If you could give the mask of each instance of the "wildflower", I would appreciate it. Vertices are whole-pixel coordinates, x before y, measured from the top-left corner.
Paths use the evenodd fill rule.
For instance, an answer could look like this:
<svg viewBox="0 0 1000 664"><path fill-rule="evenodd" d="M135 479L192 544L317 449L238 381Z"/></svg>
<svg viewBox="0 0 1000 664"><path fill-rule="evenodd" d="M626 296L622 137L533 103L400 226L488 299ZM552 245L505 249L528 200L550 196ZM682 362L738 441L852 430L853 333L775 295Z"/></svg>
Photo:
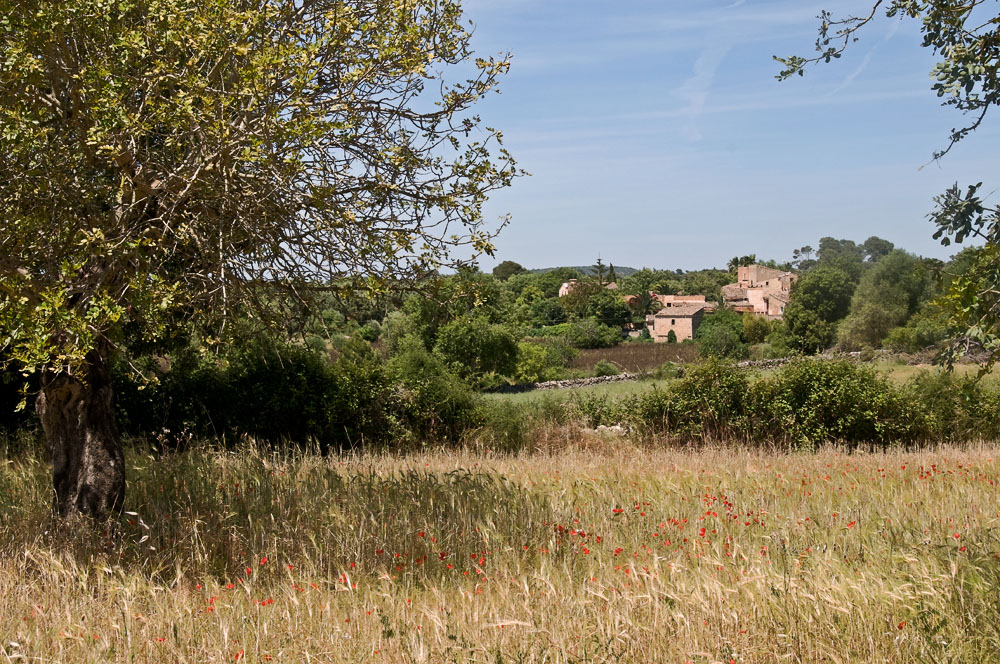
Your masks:
<svg viewBox="0 0 1000 664"><path fill-rule="evenodd" d="M268 558L265 556L260 559L260 565L264 565L268 562Z"/></svg>
<svg viewBox="0 0 1000 664"><path fill-rule="evenodd" d="M236 654L234 658L234 661L242 661L245 657L245 651L244 649L240 649Z"/></svg>
<svg viewBox="0 0 1000 664"><path fill-rule="evenodd" d="M905 621L900 621L897 626L897 629L902 630L905 626L906 625L906 621L904 620Z"/></svg>

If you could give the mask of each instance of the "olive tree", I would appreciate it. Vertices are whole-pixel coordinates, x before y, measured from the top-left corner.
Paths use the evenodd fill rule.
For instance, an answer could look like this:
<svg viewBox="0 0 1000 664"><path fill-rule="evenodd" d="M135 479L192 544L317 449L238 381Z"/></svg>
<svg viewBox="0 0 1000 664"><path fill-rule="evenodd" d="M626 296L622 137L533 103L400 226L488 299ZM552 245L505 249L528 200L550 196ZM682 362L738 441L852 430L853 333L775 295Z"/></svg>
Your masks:
<svg viewBox="0 0 1000 664"><path fill-rule="evenodd" d="M483 125L469 108L491 90L508 67L507 58L473 59L458 0L0 0L0 357L26 374L37 371L42 381L35 403L52 453L55 508L61 514L108 515L123 506L125 483L123 453L115 423L109 367L126 325L155 340L181 321L198 322L220 339L232 317L269 317L276 294L305 304L318 291L381 291L445 267L457 267L493 250L490 241L504 223L484 224L480 208L490 191L509 185L517 171L497 132Z"/></svg>

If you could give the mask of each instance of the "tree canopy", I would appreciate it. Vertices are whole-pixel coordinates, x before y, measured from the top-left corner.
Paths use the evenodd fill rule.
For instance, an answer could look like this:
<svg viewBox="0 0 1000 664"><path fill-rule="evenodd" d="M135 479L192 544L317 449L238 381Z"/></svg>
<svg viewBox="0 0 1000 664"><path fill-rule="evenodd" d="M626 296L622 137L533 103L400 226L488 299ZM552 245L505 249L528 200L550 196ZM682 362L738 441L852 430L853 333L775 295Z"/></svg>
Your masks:
<svg viewBox="0 0 1000 664"><path fill-rule="evenodd" d="M388 3L365 0L234 2L227 0L48 0L34 3L0 2L0 182L0 237L3 346L25 366L74 366L100 338L127 319L139 320L154 334L173 310L220 319L242 305L261 313L261 291L280 287L303 299L315 287L378 290L397 280L455 263L450 250L467 245L472 253L489 251L493 229L482 224L480 207L489 191L510 184L515 164L501 147L493 160L500 132L483 128L467 108L493 88L508 65L505 60L475 60L470 80L452 84L443 80L443 68L468 61L470 52L457 1Z"/></svg>
<svg viewBox="0 0 1000 664"><path fill-rule="evenodd" d="M459 267L490 251L497 226L484 224L480 209L489 192L508 185L518 172L497 131L483 125L469 107L492 90L509 66L506 58L473 60L458 0L266 0L254 3L229 0L0 0L0 321L0 360L44 375L38 409L51 444L67 453L56 459L58 509L105 512L110 499L100 497L76 469L71 490L58 484L61 464L91 464L95 474L120 465L106 365L124 326L135 325L147 337L162 336L182 320L197 321L218 338L234 316L265 319L279 300L308 304L314 292L382 291L445 267ZM110 456L88 456L79 450L99 440Z"/></svg>
<svg viewBox="0 0 1000 664"><path fill-rule="evenodd" d="M882 14L891 19L919 21L923 45L940 58L931 71L931 89L946 105L960 111L967 120L951 129L943 146L931 154L933 159L939 159L983 124L990 110L1000 102L1000 19L995 2L983 0L876 0L870 12L855 16L837 17L825 10L821 15L815 55L811 57L794 56L774 58L784 66L778 75L779 80L803 73L809 64L837 59L855 41L862 30ZM986 349L988 367L1000 359L1000 207L988 204L980 193L983 182L965 186L956 184L934 199L935 207L928 216L937 228L933 236L945 245L975 238L985 243L964 275L953 277L943 303L950 314L950 329L956 341L944 357L947 363L969 350Z"/></svg>

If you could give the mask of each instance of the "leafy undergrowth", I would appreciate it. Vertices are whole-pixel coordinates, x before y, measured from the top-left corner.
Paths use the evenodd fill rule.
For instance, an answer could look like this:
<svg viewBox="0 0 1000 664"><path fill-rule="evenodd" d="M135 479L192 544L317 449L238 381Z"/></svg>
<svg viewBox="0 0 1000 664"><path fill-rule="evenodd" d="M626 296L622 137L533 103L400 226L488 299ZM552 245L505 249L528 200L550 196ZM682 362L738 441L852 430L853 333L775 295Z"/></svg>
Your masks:
<svg viewBox="0 0 1000 664"><path fill-rule="evenodd" d="M591 451L571 450L507 458L443 452L403 457L276 456L250 447L225 453L201 447L166 457L130 454L130 511L112 532L52 521L47 511L47 467L32 454L19 454L0 465L0 657L13 661L106 662L695 662L982 662L1000 652L999 450L989 447L846 455L834 449L790 455L715 449L692 452L638 450L622 442Z"/></svg>

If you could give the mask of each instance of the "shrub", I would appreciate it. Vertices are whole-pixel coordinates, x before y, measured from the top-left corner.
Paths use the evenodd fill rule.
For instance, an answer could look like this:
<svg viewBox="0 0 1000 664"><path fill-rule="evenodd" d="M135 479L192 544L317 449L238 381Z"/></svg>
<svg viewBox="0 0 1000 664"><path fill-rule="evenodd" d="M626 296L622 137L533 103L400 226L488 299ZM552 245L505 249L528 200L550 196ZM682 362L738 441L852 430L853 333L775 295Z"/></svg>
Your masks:
<svg viewBox="0 0 1000 664"><path fill-rule="evenodd" d="M677 344L677 335L673 329L668 331L666 342L672 344ZM647 335L648 337L648 330Z"/></svg>
<svg viewBox="0 0 1000 664"><path fill-rule="evenodd" d="M751 390L750 406L753 438L757 440L789 440L809 449L825 441L838 441L854 447L860 444L877 444L885 446L893 442L911 442L923 433L919 404L876 373L873 368L846 361L818 361L800 360L787 365L771 378L759 381Z"/></svg>
<svg viewBox="0 0 1000 664"><path fill-rule="evenodd" d="M747 374L728 362L713 359L694 366L686 371L683 378L666 390L654 389L626 400L623 409L626 418L634 428L648 433L667 432L693 438L734 436L743 439L746 429L746 396L749 386Z"/></svg>
<svg viewBox="0 0 1000 664"><path fill-rule="evenodd" d="M752 314L744 314L742 318L743 328L743 337L748 344L758 344L763 343L772 330L772 324L770 320L764 316Z"/></svg>
<svg viewBox="0 0 1000 664"><path fill-rule="evenodd" d="M746 359L749 355L749 347L741 339L739 333L727 327L719 326L710 329L699 337L699 351L702 357L724 359Z"/></svg>
<svg viewBox="0 0 1000 664"><path fill-rule="evenodd" d="M518 383L532 383L558 379L564 371L565 362L562 345L552 343L537 343L525 341L518 344L518 359L514 376Z"/></svg>
<svg viewBox="0 0 1000 664"><path fill-rule="evenodd" d="M380 361L367 343L359 339L345 343L337 361L331 364L325 356L302 347L257 345L244 348L220 359L189 350L176 354L168 370L156 372L154 382L139 386L123 371L116 372L117 402L122 430L135 435L170 432L159 437L161 443L172 444L184 441L182 434L233 439L245 434L269 442L290 441L301 444L314 440L322 450L355 447L363 441L383 440L395 433L391 424L387 378Z"/></svg>
<svg viewBox="0 0 1000 664"><path fill-rule="evenodd" d="M997 410L998 401L995 394L987 393L979 382L970 377L957 377L953 373L939 370L921 372L908 381L904 388L909 397L920 406L927 437L931 439L963 442L976 437L996 438L1000 434L1000 422Z"/></svg>
<svg viewBox="0 0 1000 664"><path fill-rule="evenodd" d="M743 338L743 316L732 311L724 309L716 313L705 316L695 333L695 338L699 345L699 350L702 357L713 358L745 359L750 351Z"/></svg>
<svg viewBox="0 0 1000 664"><path fill-rule="evenodd" d="M594 377L605 377L618 375L622 372L619 368L609 361L603 359L598 361L594 368Z"/></svg>
<svg viewBox="0 0 1000 664"><path fill-rule="evenodd" d="M565 336L568 343L577 348L604 348L618 345L621 341L621 333L620 329L601 324L595 318L581 318L567 324Z"/></svg>
<svg viewBox="0 0 1000 664"><path fill-rule="evenodd" d="M419 439L457 440L465 429L477 426L475 397L466 384L448 369L440 358L426 350L421 339L412 335L400 342L399 352L389 360L387 368L394 387L397 406L406 430Z"/></svg>
<svg viewBox="0 0 1000 664"><path fill-rule="evenodd" d="M440 328L434 350L458 375L474 384L484 386L491 382L491 376L513 376L517 367L518 349L517 336L510 327L492 323L480 317L473 316L456 319Z"/></svg>
<svg viewBox="0 0 1000 664"><path fill-rule="evenodd" d="M381 329L377 322L371 321L358 328L357 335L362 339L369 342L373 342L377 340L381 333Z"/></svg>

